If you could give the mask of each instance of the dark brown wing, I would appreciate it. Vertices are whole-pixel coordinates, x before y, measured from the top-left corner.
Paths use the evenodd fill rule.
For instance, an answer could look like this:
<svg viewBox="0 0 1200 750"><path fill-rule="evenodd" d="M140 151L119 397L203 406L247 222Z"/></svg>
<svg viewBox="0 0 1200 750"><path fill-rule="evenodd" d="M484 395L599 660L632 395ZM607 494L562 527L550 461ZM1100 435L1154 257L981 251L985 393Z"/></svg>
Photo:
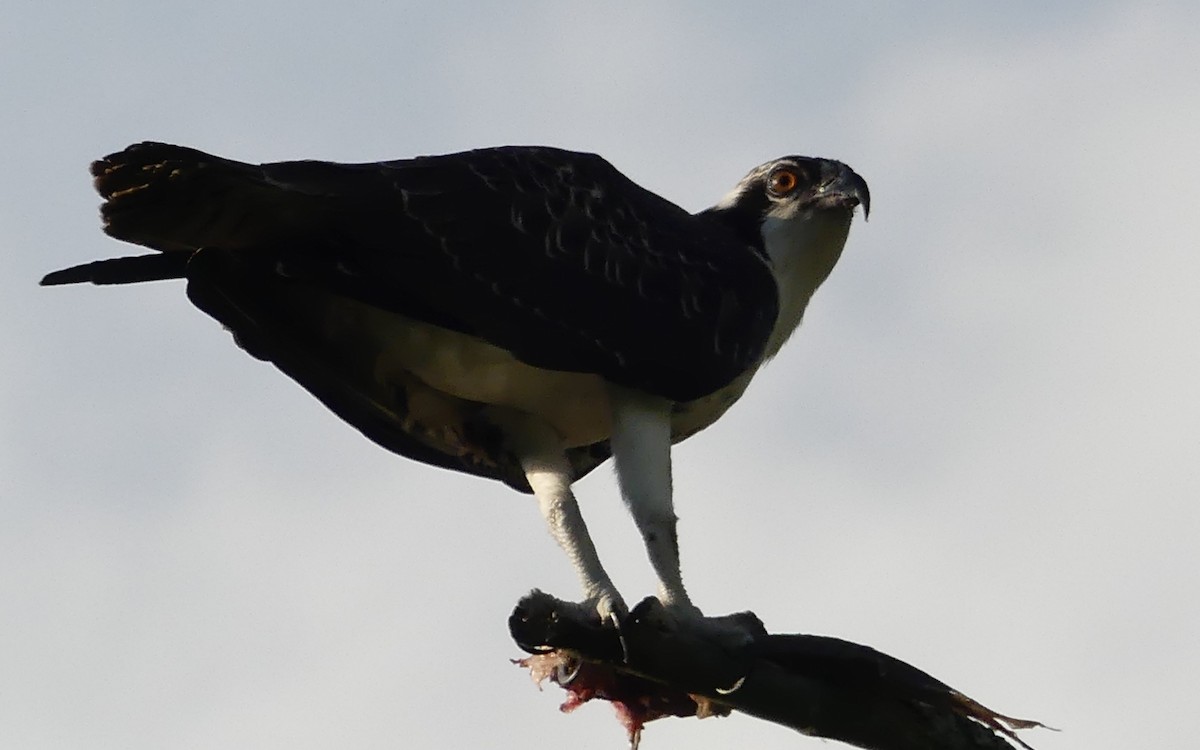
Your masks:
<svg viewBox="0 0 1200 750"><path fill-rule="evenodd" d="M613 382L683 401L703 396L728 383L758 359L776 314L776 288L765 261L717 222L692 215L632 183L598 156L544 148L510 147L375 164L343 165L321 162L290 162L251 166L164 144L140 144L94 164L108 234L169 253L214 247L271 259L270 271L378 306L483 338L537 367L599 373Z"/></svg>
<svg viewBox="0 0 1200 750"><path fill-rule="evenodd" d="M509 147L382 163L346 165L309 161L248 165L177 146L144 142L93 164L107 234L162 253L104 260L49 274L42 283L124 283L187 276L191 301L230 329L247 352L272 362L379 445L423 462L495 478L526 491L524 476L473 412L481 405L461 402L431 425L410 407L423 383L380 384L371 374L372 351L360 350L353 335L323 336L336 300L353 300L482 338L536 367L601 374L610 381L685 402L717 390L757 361L776 315L776 287L764 260L719 222L691 214L637 186L597 156L543 148ZM608 445L602 442L570 451L577 478L608 458Z"/></svg>

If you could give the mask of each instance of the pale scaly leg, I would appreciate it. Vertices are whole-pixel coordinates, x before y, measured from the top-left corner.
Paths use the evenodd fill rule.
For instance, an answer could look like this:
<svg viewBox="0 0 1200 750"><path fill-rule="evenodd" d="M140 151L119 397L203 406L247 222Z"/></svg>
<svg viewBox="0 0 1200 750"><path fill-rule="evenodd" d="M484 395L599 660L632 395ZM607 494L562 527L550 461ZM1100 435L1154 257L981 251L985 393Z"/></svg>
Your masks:
<svg viewBox="0 0 1200 750"><path fill-rule="evenodd" d="M570 486L572 475L570 465L560 447L545 446L542 450L527 453L521 457L521 463L551 533L570 560L580 578L586 599L583 605L593 607L604 622L617 622L628 613L627 607L601 564Z"/></svg>
<svg viewBox="0 0 1200 750"><path fill-rule="evenodd" d="M678 521L673 508L671 470L671 402L662 398L612 385L610 392L613 420L611 445L622 495L642 536L651 562L659 581L658 599L667 607L677 613L700 616L700 612L692 605L682 582L676 526Z"/></svg>
<svg viewBox="0 0 1200 750"><path fill-rule="evenodd" d="M622 494L643 537L653 567L659 579L658 599L664 608L644 613L652 620L667 628L687 623L688 628L731 649L743 648L754 639L755 631L741 615L707 618L691 603L682 581L676 526L677 519L673 509L671 473L671 403L665 399L613 386L610 390L613 415L611 444ZM739 688L743 680L737 680L732 686L721 689L728 693Z"/></svg>

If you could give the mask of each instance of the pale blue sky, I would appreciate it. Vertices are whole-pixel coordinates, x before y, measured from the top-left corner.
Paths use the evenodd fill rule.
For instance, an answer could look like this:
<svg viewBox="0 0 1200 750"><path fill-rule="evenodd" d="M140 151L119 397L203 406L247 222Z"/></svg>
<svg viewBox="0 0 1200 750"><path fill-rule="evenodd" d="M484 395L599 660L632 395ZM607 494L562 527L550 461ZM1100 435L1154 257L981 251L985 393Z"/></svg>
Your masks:
<svg viewBox="0 0 1200 750"><path fill-rule="evenodd" d="M563 717L506 659L518 655L504 628L511 605L531 586L575 597L575 578L527 498L496 484L415 464L377 449L275 370L242 354L218 325L187 304L180 283L127 288L37 288L45 271L127 251L101 234L86 164L137 139L172 140L243 160L392 158L503 143L540 143L598 151L642 184L693 210L717 201L749 167L788 152L842 158L869 180L875 205L796 336L723 421L675 450L685 576L696 601L712 613L752 608L776 631L828 633L866 643L914 663L995 709L1063 727L1026 736L1038 748L1194 747L1188 724L1200 661L1200 431L1197 281L1200 10L1192 3L870 4L442 4L358 3L55 4L9 1L0 28L0 243L8 266L0 290L0 748L200 750L235 748L622 746L621 730L603 705ZM647 562L606 468L578 487L602 555L630 601L652 590ZM821 747L819 743L751 718L652 723L645 748Z"/></svg>

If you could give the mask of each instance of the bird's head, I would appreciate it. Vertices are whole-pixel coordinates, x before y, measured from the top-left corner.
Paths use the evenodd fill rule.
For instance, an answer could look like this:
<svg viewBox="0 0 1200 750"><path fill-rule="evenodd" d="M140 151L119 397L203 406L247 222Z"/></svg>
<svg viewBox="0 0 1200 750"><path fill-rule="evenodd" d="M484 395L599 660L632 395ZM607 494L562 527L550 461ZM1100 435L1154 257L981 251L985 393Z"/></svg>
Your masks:
<svg viewBox="0 0 1200 750"><path fill-rule="evenodd" d="M769 253L764 241L769 225L815 221L822 224L849 226L855 207L862 205L865 219L870 213L870 194L866 181L844 163L835 160L798 156L785 156L768 162L753 169L717 204L703 213L718 219L732 228L749 243Z"/></svg>
<svg viewBox="0 0 1200 750"><path fill-rule="evenodd" d="M723 224L748 245L764 255L778 284L779 308L776 329L767 348L768 356L773 354L798 324L810 297L832 270L841 254L856 207L861 206L865 217L869 214L870 194L866 181L845 164L835 160L797 156L785 156L766 163L750 171L726 197L702 214Z"/></svg>

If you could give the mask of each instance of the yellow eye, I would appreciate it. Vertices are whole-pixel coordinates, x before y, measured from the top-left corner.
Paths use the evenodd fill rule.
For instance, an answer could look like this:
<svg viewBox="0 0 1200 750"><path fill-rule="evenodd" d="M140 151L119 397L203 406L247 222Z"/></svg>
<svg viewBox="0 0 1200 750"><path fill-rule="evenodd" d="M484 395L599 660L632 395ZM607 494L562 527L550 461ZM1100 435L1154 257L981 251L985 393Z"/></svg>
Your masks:
<svg viewBox="0 0 1200 750"><path fill-rule="evenodd" d="M799 179L795 171L789 168L779 168L770 175L768 181L768 188L771 193L776 196L783 196L791 192L796 189L799 183Z"/></svg>

